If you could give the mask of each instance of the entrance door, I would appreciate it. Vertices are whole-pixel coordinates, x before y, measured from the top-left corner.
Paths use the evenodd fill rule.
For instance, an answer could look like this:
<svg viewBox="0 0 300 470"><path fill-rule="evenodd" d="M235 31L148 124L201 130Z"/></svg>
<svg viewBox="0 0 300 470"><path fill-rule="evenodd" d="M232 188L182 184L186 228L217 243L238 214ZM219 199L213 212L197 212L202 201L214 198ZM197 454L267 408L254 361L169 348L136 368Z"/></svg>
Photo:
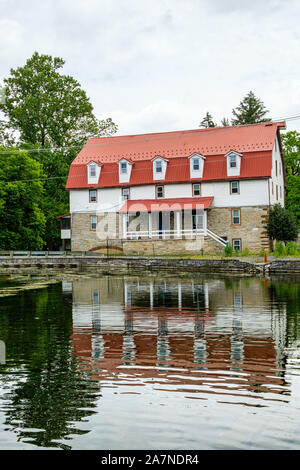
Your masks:
<svg viewBox="0 0 300 470"><path fill-rule="evenodd" d="M159 235L163 234L162 233L163 225L163 221L162 212L159 212L158 217L158 225Z"/></svg>

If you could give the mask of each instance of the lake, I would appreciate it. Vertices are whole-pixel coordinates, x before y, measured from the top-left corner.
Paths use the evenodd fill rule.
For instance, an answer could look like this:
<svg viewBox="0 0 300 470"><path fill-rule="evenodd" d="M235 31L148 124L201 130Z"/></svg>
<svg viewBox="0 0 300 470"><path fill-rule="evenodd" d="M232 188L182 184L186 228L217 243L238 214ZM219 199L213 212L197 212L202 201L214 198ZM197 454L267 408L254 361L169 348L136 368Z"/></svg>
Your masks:
<svg viewBox="0 0 300 470"><path fill-rule="evenodd" d="M74 450L197 449L209 450L226 449L278 449L283 450L300 449L300 280L295 278L266 278L194 274L186 275L154 273L143 275L106 275L99 273L80 272L44 275L41 271L33 274L27 273L2 274L0 278L0 449L70 449Z"/></svg>

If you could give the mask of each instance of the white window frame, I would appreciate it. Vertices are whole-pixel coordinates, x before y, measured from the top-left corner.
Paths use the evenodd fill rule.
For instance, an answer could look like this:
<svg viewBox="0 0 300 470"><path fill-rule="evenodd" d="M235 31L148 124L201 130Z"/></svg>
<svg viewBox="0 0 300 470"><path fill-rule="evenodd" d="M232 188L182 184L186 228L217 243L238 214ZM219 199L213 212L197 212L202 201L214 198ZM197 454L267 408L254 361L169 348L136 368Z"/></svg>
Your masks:
<svg viewBox="0 0 300 470"><path fill-rule="evenodd" d="M231 181L230 184L230 194L239 194L239 181ZM236 191L233 190L233 185L236 184Z"/></svg>
<svg viewBox="0 0 300 470"><path fill-rule="evenodd" d="M127 162L123 162L125 161L121 162L120 166L120 170L121 174L127 174L128 169Z"/></svg>
<svg viewBox="0 0 300 470"><path fill-rule="evenodd" d="M201 184L199 183L193 183L192 191L193 197L200 197L201 195ZM198 186L199 188L199 194L196 194L196 189L194 188Z"/></svg>
<svg viewBox="0 0 300 470"><path fill-rule="evenodd" d="M240 225L241 223L241 214L240 209L232 209L232 224L235 225ZM237 217L239 221L237 222L235 222L235 220ZM235 212L239 213L238 214L238 216L235 216Z"/></svg>
<svg viewBox="0 0 300 470"><path fill-rule="evenodd" d="M163 169L162 166L162 162L161 160L157 160L155 163L155 169L156 173L162 173Z"/></svg>
<svg viewBox="0 0 300 470"><path fill-rule="evenodd" d="M242 247L242 242L241 238L236 238L232 239L232 246L235 251L237 248L236 246L235 248L235 242L238 242L239 247L238 245L238 251L241 251Z"/></svg>
<svg viewBox="0 0 300 470"><path fill-rule="evenodd" d="M157 199L161 199L164 198L164 186L162 185L157 185L156 188L156 197ZM162 192L161 190L162 196L158 196L158 189L161 188L162 188Z"/></svg>
<svg viewBox="0 0 300 470"><path fill-rule="evenodd" d="M125 200L129 200L130 198L130 189L128 188L122 188L122 199ZM127 191L128 197L125 196L125 192Z"/></svg>
<svg viewBox="0 0 300 470"><path fill-rule="evenodd" d="M229 158L229 164L230 168L237 168L237 159L236 155L231 155Z"/></svg>
<svg viewBox="0 0 300 470"><path fill-rule="evenodd" d="M92 178L96 177L96 165L94 164L90 164L89 169L89 176Z"/></svg>
<svg viewBox="0 0 300 470"><path fill-rule="evenodd" d="M96 231L97 229L97 222L98 224L97 216L93 215L91 215L90 218L90 230L92 231ZM96 226L95 227L95 228L92 227Z"/></svg>

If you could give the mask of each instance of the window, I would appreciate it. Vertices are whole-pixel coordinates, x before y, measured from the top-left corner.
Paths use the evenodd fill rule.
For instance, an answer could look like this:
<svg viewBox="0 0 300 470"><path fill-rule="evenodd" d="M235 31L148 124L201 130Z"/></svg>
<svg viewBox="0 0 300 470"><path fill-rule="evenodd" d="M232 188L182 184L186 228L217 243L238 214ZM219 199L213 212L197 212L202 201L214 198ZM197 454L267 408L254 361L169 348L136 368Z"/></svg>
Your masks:
<svg viewBox="0 0 300 470"><path fill-rule="evenodd" d="M232 246L234 250L241 251L241 239L233 239L232 242Z"/></svg>
<svg viewBox="0 0 300 470"><path fill-rule="evenodd" d="M163 198L164 196L164 186L157 186L156 189L156 197L159 198Z"/></svg>
<svg viewBox="0 0 300 470"><path fill-rule="evenodd" d="M236 225L240 225L240 209L233 209L232 212L232 224Z"/></svg>
<svg viewBox="0 0 300 470"><path fill-rule="evenodd" d="M276 185L276 200L278 200L278 185Z"/></svg>
<svg viewBox="0 0 300 470"><path fill-rule="evenodd" d="M162 162L159 160L155 162L156 173L162 173Z"/></svg>
<svg viewBox="0 0 300 470"><path fill-rule="evenodd" d="M195 171L199 171L200 167L199 158L194 158L193 161L193 170Z"/></svg>
<svg viewBox="0 0 300 470"><path fill-rule="evenodd" d="M275 166L275 172L277 177L278 175L278 168L277 165L278 167L277 161L276 159Z"/></svg>
<svg viewBox="0 0 300 470"><path fill-rule="evenodd" d="M127 163L125 162L121 162L121 172L122 174L126 174L127 172Z"/></svg>
<svg viewBox="0 0 300 470"><path fill-rule="evenodd" d="M230 156L230 168L236 168L237 166L237 160L235 155L231 155L233 156Z"/></svg>
<svg viewBox="0 0 300 470"><path fill-rule="evenodd" d="M70 217L66 217L68 218L61 218L61 229L64 230L69 230L70 228L70 221L71 223Z"/></svg>
<svg viewBox="0 0 300 470"><path fill-rule="evenodd" d="M90 177L95 177L96 175L96 166L95 164L91 164L89 167L89 171Z"/></svg>
<svg viewBox="0 0 300 470"><path fill-rule="evenodd" d="M129 194L130 196L129 189L130 188L123 188L122 191L122 196L123 200L129 200Z"/></svg>
<svg viewBox="0 0 300 470"><path fill-rule="evenodd" d="M95 231L97 227L97 216L90 216L90 229L91 231Z"/></svg>
<svg viewBox="0 0 300 470"><path fill-rule="evenodd" d="M230 183L230 193L233 194L238 194L239 192L239 181L233 181L231 182Z"/></svg>
<svg viewBox="0 0 300 470"><path fill-rule="evenodd" d="M202 230L203 228L203 213L197 214L196 209L193 209L192 212L192 226L193 230Z"/></svg>
<svg viewBox="0 0 300 470"><path fill-rule="evenodd" d="M97 202L97 190L89 190L89 201L92 202Z"/></svg>
<svg viewBox="0 0 300 470"><path fill-rule="evenodd" d="M193 185L193 196L200 196L201 194L201 188L200 183L196 183L194 184Z"/></svg>
<svg viewBox="0 0 300 470"><path fill-rule="evenodd" d="M274 195L274 184L272 181L272 195Z"/></svg>

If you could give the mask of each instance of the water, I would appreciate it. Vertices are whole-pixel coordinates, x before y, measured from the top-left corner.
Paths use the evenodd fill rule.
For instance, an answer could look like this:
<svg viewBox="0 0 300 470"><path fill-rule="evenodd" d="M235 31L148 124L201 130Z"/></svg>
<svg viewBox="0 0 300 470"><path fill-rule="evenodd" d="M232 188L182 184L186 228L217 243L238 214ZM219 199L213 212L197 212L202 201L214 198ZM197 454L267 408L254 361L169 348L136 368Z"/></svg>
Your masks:
<svg viewBox="0 0 300 470"><path fill-rule="evenodd" d="M179 277L167 275L138 276L112 276L84 273L72 276L66 274L62 280L53 276L51 282L38 276L0 276L0 449L206 449L300 449L300 283L295 279L234 278L208 275Z"/></svg>

